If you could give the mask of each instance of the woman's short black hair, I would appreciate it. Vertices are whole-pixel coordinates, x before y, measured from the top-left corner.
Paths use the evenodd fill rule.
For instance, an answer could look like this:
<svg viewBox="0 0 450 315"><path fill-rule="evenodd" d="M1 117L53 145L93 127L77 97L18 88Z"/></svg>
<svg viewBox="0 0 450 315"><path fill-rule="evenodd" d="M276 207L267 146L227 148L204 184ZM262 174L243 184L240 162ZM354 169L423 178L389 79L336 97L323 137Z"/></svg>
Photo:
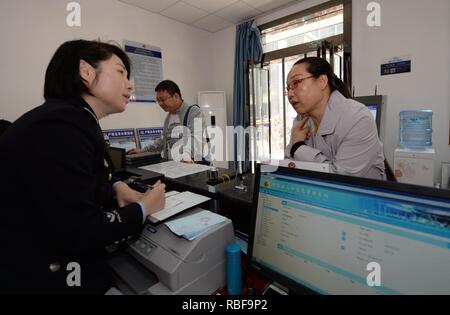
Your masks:
<svg viewBox="0 0 450 315"><path fill-rule="evenodd" d="M122 61L128 72L128 79L130 74L130 61L127 55L120 47L110 44L97 41L77 40L64 42L57 50L51 60L46 71L44 89L44 98L47 100L53 98L61 99L74 98L78 98L85 94L89 94L89 90L83 82L81 78L79 69L81 59L90 64L93 68L97 69L100 62L110 59L112 55L116 55Z"/></svg>
<svg viewBox="0 0 450 315"><path fill-rule="evenodd" d="M2 135L6 130L8 128L13 124L9 121L1 119L0 122L0 135Z"/></svg>
<svg viewBox="0 0 450 315"><path fill-rule="evenodd" d="M351 94L349 89L347 85L340 79L336 76L330 64L324 59L317 57L306 57L296 62L294 65L303 64L307 64L307 71L316 78L320 77L322 75L326 75L328 78L328 83L330 87L330 91L331 93L337 90L346 98L351 98Z"/></svg>
<svg viewBox="0 0 450 315"><path fill-rule="evenodd" d="M180 97L181 99L182 97L181 92L179 86L174 82L170 80L163 80L165 81L161 81L157 86L156 85L155 92L164 91L166 91L172 96L177 93Z"/></svg>

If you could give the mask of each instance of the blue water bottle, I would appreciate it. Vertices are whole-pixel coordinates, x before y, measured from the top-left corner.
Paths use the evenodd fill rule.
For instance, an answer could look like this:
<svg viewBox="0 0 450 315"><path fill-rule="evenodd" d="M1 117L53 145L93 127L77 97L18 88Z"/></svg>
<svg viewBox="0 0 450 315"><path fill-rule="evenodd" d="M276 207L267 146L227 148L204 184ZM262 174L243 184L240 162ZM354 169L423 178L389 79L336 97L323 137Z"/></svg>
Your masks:
<svg viewBox="0 0 450 315"><path fill-rule="evenodd" d="M400 112L399 139L399 145L401 148L421 150L433 147L432 146L432 122L433 110L404 110Z"/></svg>
<svg viewBox="0 0 450 315"><path fill-rule="evenodd" d="M241 247L237 244L228 244L226 248L227 272L227 281L228 293L231 295L242 295L242 287L241 264Z"/></svg>

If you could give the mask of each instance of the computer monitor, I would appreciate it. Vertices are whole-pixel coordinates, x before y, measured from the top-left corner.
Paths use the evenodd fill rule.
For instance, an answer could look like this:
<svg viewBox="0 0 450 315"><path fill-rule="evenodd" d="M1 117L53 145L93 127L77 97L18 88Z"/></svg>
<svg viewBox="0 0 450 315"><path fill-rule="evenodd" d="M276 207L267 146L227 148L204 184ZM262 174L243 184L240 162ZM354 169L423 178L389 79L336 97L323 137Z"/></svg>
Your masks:
<svg viewBox="0 0 450 315"><path fill-rule="evenodd" d="M138 140L140 148L142 149L149 145L150 145L154 144L156 140L160 139L162 136L163 130L162 126L157 128L141 128L137 129Z"/></svg>
<svg viewBox="0 0 450 315"><path fill-rule="evenodd" d="M115 171L122 171L125 167L125 160L126 154L125 149L121 148L113 147L108 147L108 151Z"/></svg>
<svg viewBox="0 0 450 315"><path fill-rule="evenodd" d="M276 171L265 171L265 166L257 165L254 206L249 246L250 266L267 278L296 293L341 294L450 294L450 275L448 268L450 261L450 192L423 187L279 167Z"/></svg>
<svg viewBox="0 0 450 315"><path fill-rule="evenodd" d="M372 114L376 123L378 131L380 138L384 138L384 128L385 118L386 96L378 95L374 96L365 96L355 97L354 100L358 101L366 106Z"/></svg>
<svg viewBox="0 0 450 315"><path fill-rule="evenodd" d="M134 148L137 148L137 145L135 131L134 129L113 129L111 130L104 130L103 133L105 140L111 147L115 147L124 149L127 151Z"/></svg>
<svg viewBox="0 0 450 315"><path fill-rule="evenodd" d="M114 147L109 146L111 147L108 147L108 153L111 160L114 171L114 176L124 181L129 179L129 178L133 176L138 177L142 177L141 175L136 173L130 172L126 170L126 150L122 148Z"/></svg>

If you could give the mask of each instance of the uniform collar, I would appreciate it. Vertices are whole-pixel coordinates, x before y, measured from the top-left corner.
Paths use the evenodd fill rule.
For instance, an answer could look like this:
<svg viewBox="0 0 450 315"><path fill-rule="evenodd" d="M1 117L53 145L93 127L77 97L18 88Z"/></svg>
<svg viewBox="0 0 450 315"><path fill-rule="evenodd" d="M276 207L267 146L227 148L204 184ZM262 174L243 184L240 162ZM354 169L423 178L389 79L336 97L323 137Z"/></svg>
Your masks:
<svg viewBox="0 0 450 315"><path fill-rule="evenodd" d="M68 100L69 103L77 107L81 108L89 114L97 123L98 125L99 123L99 121L97 116L91 106L81 97L77 98L73 98Z"/></svg>

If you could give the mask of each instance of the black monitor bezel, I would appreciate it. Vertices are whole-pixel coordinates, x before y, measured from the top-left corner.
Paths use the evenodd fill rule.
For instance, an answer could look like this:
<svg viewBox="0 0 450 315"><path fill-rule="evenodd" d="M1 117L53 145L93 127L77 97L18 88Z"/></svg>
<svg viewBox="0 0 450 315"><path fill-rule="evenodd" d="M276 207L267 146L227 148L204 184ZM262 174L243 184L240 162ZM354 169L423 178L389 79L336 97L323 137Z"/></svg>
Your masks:
<svg viewBox="0 0 450 315"><path fill-rule="evenodd" d="M278 167L276 173L284 172L290 175L298 175L314 179L327 180L335 183L344 183L347 185L352 185L385 191L391 193L397 193L416 197L419 195L426 198L437 198L450 203L450 190L443 190L427 187L393 182L347 176L329 173L324 173L284 167ZM261 274L269 280L276 282L289 289L291 294L320 294L311 289L296 282L258 263L253 260L253 246L255 234L256 216L258 207L259 183L261 176L261 164L257 164L255 177L253 203L247 257L251 269Z"/></svg>

